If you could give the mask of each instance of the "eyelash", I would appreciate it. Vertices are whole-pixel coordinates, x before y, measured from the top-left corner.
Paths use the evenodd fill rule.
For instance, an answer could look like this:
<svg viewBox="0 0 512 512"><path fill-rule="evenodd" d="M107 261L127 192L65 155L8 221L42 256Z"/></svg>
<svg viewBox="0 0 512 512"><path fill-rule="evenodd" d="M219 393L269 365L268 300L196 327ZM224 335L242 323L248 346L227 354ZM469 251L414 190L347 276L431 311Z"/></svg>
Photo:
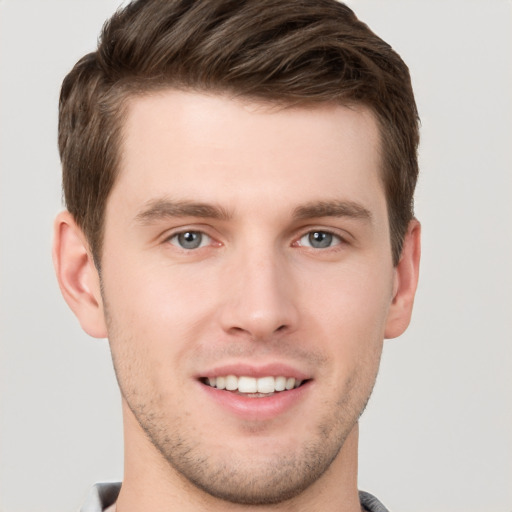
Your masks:
<svg viewBox="0 0 512 512"><path fill-rule="evenodd" d="M337 250L339 245L345 245L348 243L345 237L328 229L309 229L301 234L291 245L294 247L303 247L309 250L319 251L322 250ZM200 229L184 229L169 236L165 239L165 243L169 243L178 249L189 252L204 248L211 244L215 239ZM311 245L311 237L316 234L321 234L327 237L329 246L321 247L315 247ZM200 239L190 240L191 247L184 247L178 240L179 238L187 235L199 235ZM301 242L307 236L309 244ZM322 243L323 239L317 242ZM221 245L218 241L216 245ZM196 242L198 246L194 246Z"/></svg>
<svg viewBox="0 0 512 512"><path fill-rule="evenodd" d="M333 249L340 245L346 244L347 243L346 239L339 234L329 230L325 229L311 229L301 235L294 244L296 244L301 247L304 247L315 250L322 250ZM330 238L330 244L326 247L314 247L310 245L305 245L300 241L308 236L310 243L311 241L311 237L318 234L321 234Z"/></svg>
<svg viewBox="0 0 512 512"><path fill-rule="evenodd" d="M200 230L189 229L187 230L183 230L172 234L171 236L167 237L165 241L175 246L179 249L183 250L188 251L196 250L204 247L212 243L213 238L204 232ZM180 236L185 236L187 235L199 235L200 237L199 245L196 247L184 247L178 243L172 243L175 238L177 241ZM204 238L208 239L204 245Z"/></svg>

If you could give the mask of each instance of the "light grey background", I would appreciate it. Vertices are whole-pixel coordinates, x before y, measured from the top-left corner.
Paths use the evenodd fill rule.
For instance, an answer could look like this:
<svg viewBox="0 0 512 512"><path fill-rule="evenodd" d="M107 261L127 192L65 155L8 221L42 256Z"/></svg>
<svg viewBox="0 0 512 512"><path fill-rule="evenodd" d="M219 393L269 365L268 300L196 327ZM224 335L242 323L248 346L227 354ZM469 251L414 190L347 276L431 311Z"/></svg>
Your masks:
<svg viewBox="0 0 512 512"><path fill-rule="evenodd" d="M512 171L512 8L509 0L354 0L349 3L376 32L393 45L410 66L422 119L421 174L417 197L417 214L423 224L423 262L415 313L410 330L398 340L386 341L381 373L372 401L361 422L360 487L375 493L394 511L484 512L512 510ZM0 511L16 512L75 511L93 481L122 478L122 451L120 405L106 342L88 339L62 300L54 277L50 256L52 219L60 208L60 169L56 145L57 99L61 80L77 59L93 48L102 23L120 2L113 0L0 0L0 150L1 176L0 229L1 292L0 413Z"/></svg>

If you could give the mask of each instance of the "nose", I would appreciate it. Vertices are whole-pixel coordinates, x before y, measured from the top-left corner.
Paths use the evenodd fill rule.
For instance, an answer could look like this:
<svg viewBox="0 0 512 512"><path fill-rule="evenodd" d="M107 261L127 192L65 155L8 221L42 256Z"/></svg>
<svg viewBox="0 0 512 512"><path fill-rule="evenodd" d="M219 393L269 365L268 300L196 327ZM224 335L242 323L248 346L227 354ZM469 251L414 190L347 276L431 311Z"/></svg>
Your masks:
<svg viewBox="0 0 512 512"><path fill-rule="evenodd" d="M296 302L297 296L291 268L287 264L285 256L277 254L273 250L261 251L247 251L251 254L238 255L231 260L229 266L226 270L224 286L224 299L220 315L222 326L225 332L236 335L244 335L255 340L267 340L279 333L291 332L296 329L299 319L298 311Z"/></svg>

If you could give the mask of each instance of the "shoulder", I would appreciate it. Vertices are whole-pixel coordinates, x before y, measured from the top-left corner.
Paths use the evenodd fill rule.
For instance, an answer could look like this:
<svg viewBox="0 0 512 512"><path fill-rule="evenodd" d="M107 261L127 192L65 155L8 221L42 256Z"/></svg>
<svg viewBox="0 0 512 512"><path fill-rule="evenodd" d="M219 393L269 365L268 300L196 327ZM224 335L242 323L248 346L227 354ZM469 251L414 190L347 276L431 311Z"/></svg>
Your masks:
<svg viewBox="0 0 512 512"><path fill-rule="evenodd" d="M360 502L365 511L370 512L389 512L388 510L376 497L369 493L364 491L359 491L359 496Z"/></svg>
<svg viewBox="0 0 512 512"><path fill-rule="evenodd" d="M103 512L115 502L118 496L121 486L121 482L109 482L105 483L96 483L90 490L82 507L81 507L79 512Z"/></svg>

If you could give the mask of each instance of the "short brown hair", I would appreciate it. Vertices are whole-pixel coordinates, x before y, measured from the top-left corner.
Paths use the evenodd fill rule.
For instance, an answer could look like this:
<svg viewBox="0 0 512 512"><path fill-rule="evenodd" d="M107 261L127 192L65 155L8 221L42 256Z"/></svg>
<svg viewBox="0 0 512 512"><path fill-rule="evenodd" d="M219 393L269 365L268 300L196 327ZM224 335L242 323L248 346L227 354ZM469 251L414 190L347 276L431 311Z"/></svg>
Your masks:
<svg viewBox="0 0 512 512"><path fill-rule="evenodd" d="M399 261L404 236L409 222L413 217L413 196L418 173L417 150L419 139L419 121L408 68L396 52L359 20L347 6L332 0L137 0L117 12L103 27L97 51L84 56L66 77L61 88L59 115L59 147L63 169L63 187L66 206L86 235L98 269L100 263L105 205L119 170L121 134L127 97L169 87L189 90L222 92L289 105L334 102L346 105L358 104L371 108L380 126L383 162L382 175L387 201L394 264Z"/></svg>

